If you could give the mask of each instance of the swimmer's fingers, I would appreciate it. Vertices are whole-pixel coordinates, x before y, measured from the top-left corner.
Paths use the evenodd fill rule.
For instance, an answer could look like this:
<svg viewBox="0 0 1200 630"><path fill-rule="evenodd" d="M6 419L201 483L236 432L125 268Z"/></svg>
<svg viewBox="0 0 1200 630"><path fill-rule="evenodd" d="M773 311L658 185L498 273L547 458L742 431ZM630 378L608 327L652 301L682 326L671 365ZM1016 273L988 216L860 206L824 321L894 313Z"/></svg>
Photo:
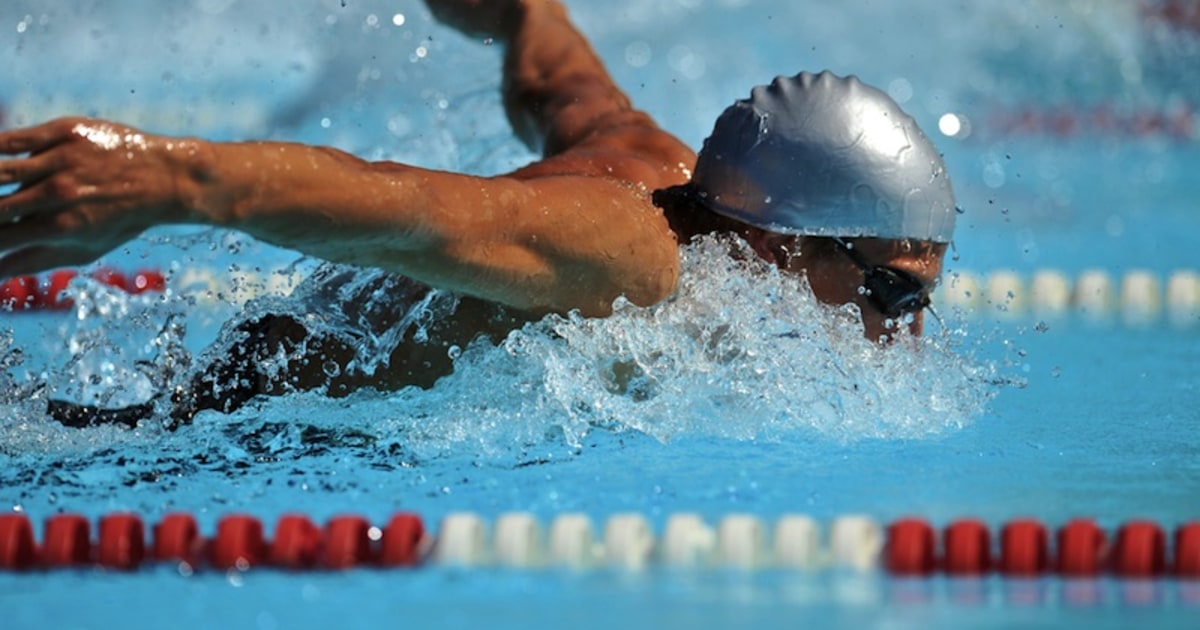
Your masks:
<svg viewBox="0 0 1200 630"><path fill-rule="evenodd" d="M28 185L48 177L58 168L58 161L55 156L54 152L43 152L27 158L0 160L0 186L16 184Z"/></svg>
<svg viewBox="0 0 1200 630"><path fill-rule="evenodd" d="M18 221L24 221L31 218L40 212L53 210L57 206L50 194L50 187L47 182L43 181L32 185L27 185L5 196L0 196L0 241L4 240L2 234ZM4 246L0 243L0 251L5 250Z"/></svg>
<svg viewBox="0 0 1200 630"><path fill-rule="evenodd" d="M16 276L33 274L58 268L81 266L95 261L99 256L87 251L78 249L54 246L33 246L6 253L0 257L0 278L10 278Z"/></svg>
<svg viewBox="0 0 1200 630"><path fill-rule="evenodd" d="M84 120L79 118L60 118L32 127L0 131L0 155L36 154L45 151L78 135L75 131Z"/></svg>

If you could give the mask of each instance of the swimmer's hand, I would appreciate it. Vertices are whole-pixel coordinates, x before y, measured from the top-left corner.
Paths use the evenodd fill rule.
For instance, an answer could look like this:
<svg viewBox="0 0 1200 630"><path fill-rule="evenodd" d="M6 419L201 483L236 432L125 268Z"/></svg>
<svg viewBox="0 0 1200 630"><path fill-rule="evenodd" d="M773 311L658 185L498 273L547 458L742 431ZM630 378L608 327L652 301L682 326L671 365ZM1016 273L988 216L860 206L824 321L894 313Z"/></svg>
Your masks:
<svg viewBox="0 0 1200 630"><path fill-rule="evenodd" d="M0 132L0 186L16 185L18 189L0 197L0 278L89 263L155 225L187 221L183 196L194 190L190 166L201 142L163 138L110 122L79 118L63 118L33 127Z"/></svg>
<svg viewBox="0 0 1200 630"><path fill-rule="evenodd" d="M555 0L426 0L427 5L438 20L470 36L495 39L504 42L515 31L523 13L534 8L539 9L559 5Z"/></svg>

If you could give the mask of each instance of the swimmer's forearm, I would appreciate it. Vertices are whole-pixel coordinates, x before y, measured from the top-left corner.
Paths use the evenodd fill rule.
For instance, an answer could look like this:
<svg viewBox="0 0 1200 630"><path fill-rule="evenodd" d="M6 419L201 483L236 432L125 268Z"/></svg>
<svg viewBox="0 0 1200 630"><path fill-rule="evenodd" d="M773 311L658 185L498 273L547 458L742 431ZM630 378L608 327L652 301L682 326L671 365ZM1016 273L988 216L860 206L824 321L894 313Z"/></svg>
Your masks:
<svg viewBox="0 0 1200 630"><path fill-rule="evenodd" d="M423 204L419 182L409 181L400 172L380 191L381 184L362 160L332 149L287 143L248 142L244 143L203 143L199 158L203 163L191 171L200 174L196 186L184 188L195 191L190 202L193 219L200 223L240 230L265 241L302 250L350 247L338 244L336 236L369 230L371 223L387 223L393 248L415 247L420 232L416 213L404 213L404 209ZM411 223L409 229L397 229Z"/></svg>
<svg viewBox="0 0 1200 630"><path fill-rule="evenodd" d="M410 273L456 238L471 238L470 230L484 228L481 222L464 219L468 214L460 211L472 203L467 185L478 178L396 164L374 164L335 149L287 143L251 142L247 143L206 143L200 154L206 165L193 171L206 174L192 201L193 218L201 223L238 230L264 241L333 261L392 268Z"/></svg>
<svg viewBox="0 0 1200 630"><path fill-rule="evenodd" d="M332 261L386 268L439 287L525 309L564 312L575 308L589 315L607 314L615 297L622 295L641 305L661 300L672 292L678 269L678 256L673 237L660 215L626 186L600 178L548 178L530 183L511 178L482 178L387 163L369 163L336 150L277 143L209 144L199 154L209 165L193 171L208 173L195 198L193 215L200 222L236 229L264 241Z"/></svg>
<svg viewBox="0 0 1200 630"><path fill-rule="evenodd" d="M530 146L543 147L548 156L563 151L585 138L608 115L633 110L629 99L616 84L586 38L573 24L565 7L557 0L522 0L507 38L505 100L511 122L517 132Z"/></svg>

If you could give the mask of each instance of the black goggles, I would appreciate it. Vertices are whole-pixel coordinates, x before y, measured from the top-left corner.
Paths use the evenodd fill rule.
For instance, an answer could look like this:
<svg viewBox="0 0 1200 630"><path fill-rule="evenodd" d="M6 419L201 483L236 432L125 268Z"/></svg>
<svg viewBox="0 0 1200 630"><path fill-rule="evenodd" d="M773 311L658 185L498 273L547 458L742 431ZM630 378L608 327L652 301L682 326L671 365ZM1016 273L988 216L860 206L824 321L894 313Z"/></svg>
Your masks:
<svg viewBox="0 0 1200 630"><path fill-rule="evenodd" d="M910 273L893 267L870 264L849 244L840 238L832 238L833 242L864 274L863 288L870 303L887 317L895 319L910 313L916 313L928 307L931 302L930 294L933 288Z"/></svg>

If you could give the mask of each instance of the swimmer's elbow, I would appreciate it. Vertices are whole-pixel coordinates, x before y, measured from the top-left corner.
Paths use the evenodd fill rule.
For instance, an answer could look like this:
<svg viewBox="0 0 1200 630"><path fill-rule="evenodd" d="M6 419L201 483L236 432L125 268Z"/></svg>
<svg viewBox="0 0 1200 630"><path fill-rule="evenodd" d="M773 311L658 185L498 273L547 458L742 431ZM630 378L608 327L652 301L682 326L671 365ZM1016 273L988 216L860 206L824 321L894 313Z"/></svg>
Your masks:
<svg viewBox="0 0 1200 630"><path fill-rule="evenodd" d="M666 258L664 264L660 267L656 282L653 289L652 299L655 304L666 300L675 294L680 274L680 262L677 249L672 247L671 256Z"/></svg>
<svg viewBox="0 0 1200 630"><path fill-rule="evenodd" d="M639 307L650 307L666 300L675 293L680 271L680 264L677 249L672 248L669 256L638 257L636 264L623 265L620 273L611 273L617 270L612 268L605 281L595 276L591 282L576 280L566 283L577 290L566 290L573 298L558 301L556 305L546 310L562 312L574 311L586 317L606 317L612 314L615 301L625 301ZM589 285L593 288L581 294L576 288Z"/></svg>
<svg viewBox="0 0 1200 630"><path fill-rule="evenodd" d="M669 247L664 247L653 260L644 261L648 263L639 270L639 281L635 289L626 294L626 298L631 302L639 306L652 306L668 299L675 293L680 272L680 261L677 247L671 242Z"/></svg>

